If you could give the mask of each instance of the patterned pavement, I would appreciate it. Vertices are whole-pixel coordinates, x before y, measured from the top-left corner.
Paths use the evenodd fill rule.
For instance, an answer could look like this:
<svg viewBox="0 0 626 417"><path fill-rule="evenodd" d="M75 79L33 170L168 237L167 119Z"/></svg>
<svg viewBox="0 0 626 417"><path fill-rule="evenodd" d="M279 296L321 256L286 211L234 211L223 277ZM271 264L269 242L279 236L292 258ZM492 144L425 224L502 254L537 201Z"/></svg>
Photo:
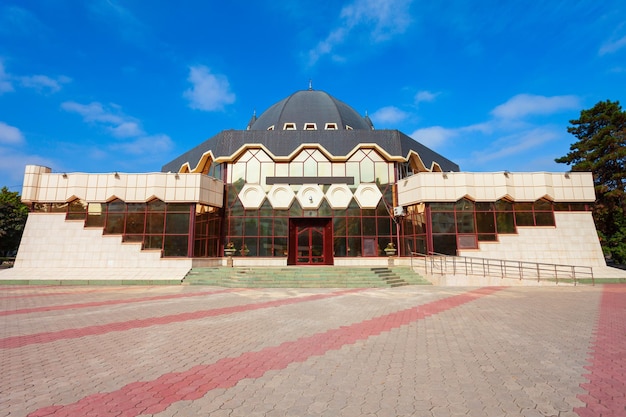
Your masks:
<svg viewBox="0 0 626 417"><path fill-rule="evenodd" d="M565 287L403 287L392 289L229 289L195 286L50 287L42 286L0 286L0 416L379 416L625 416L626 408L626 285Z"/></svg>

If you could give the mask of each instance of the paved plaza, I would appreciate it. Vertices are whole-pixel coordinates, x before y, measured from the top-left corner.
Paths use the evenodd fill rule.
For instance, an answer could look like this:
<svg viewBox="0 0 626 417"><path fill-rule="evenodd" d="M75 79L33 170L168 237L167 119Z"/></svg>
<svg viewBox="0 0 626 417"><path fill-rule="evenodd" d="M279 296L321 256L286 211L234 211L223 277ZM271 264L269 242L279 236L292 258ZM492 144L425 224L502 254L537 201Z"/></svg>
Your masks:
<svg viewBox="0 0 626 417"><path fill-rule="evenodd" d="M626 285L531 287L456 287L412 286L389 289L234 289L198 286L0 286L0 417L45 416L330 416L543 416L626 416Z"/></svg>

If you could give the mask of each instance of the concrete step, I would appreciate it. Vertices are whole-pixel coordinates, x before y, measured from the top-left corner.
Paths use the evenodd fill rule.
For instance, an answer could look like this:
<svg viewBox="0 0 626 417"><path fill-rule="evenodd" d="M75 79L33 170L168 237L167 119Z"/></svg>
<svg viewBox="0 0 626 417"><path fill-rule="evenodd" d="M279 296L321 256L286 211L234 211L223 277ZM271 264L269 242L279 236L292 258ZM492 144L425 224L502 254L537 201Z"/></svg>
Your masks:
<svg viewBox="0 0 626 417"><path fill-rule="evenodd" d="M357 288L380 287L396 287L406 285L426 285L430 283L407 267L386 268L354 267L290 267L275 268L261 267L256 268L248 267L209 267L193 268L183 280L183 284L192 285L211 285L229 287L261 287L304 288Z"/></svg>

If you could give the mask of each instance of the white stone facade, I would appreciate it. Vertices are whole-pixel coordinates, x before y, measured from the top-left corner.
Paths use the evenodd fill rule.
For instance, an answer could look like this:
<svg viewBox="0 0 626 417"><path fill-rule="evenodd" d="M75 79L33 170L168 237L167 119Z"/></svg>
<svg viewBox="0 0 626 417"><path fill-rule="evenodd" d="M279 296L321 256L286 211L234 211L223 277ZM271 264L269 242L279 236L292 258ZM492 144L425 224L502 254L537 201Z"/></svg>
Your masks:
<svg viewBox="0 0 626 417"><path fill-rule="evenodd" d="M108 202L117 198L128 203L149 201L153 199L157 199L167 202L195 202L221 208L223 202L223 181L200 174L179 173L143 173L139 174L119 173L94 174L76 173L52 173L50 168L32 165L26 166L22 197L23 202L63 203L78 199L89 202Z"/></svg>
<svg viewBox="0 0 626 417"><path fill-rule="evenodd" d="M597 235L591 212L554 212L556 227L517 227L517 234L500 234L498 242L479 242L479 250L460 250L458 255L463 256L522 261L552 264L600 267L606 266L602 250Z"/></svg>
<svg viewBox="0 0 626 417"><path fill-rule="evenodd" d="M398 204L404 206L424 202L454 202L466 196L474 201L496 201L503 198L516 202L531 202L543 198L556 202L595 202L595 195L592 174L585 172L557 173L511 173L507 172L485 173L445 172L423 172L398 181Z"/></svg>
<svg viewBox="0 0 626 417"><path fill-rule="evenodd" d="M161 258L160 251L141 251L141 243L123 243L121 236L103 235L102 228L84 228L84 221L65 221L65 213L30 213L28 218L14 268L2 272L1 279L78 279L82 280L99 279L119 280L124 279L182 279L192 266L192 260L188 258ZM92 271L98 271L97 275L91 275Z"/></svg>

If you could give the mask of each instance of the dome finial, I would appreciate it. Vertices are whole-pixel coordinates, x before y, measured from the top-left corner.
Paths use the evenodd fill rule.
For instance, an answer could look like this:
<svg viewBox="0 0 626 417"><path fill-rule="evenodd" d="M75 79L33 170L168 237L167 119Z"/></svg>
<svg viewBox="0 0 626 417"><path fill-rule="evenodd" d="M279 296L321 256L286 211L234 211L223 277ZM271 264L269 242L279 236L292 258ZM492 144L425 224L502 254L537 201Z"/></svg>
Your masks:
<svg viewBox="0 0 626 417"><path fill-rule="evenodd" d="M313 89L312 86L312 79L309 79L309 88L307 89L311 90Z"/></svg>

